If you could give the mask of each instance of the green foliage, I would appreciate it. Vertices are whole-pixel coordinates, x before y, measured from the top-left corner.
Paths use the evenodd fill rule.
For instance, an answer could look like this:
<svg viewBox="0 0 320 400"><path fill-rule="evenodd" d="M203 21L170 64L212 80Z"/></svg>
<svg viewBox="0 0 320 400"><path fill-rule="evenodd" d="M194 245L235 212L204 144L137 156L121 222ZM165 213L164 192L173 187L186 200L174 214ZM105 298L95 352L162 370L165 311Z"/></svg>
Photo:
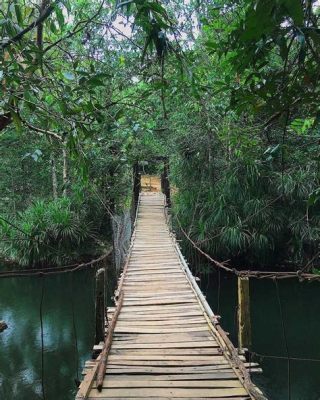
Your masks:
<svg viewBox="0 0 320 400"><path fill-rule="evenodd" d="M55 265L60 266L92 253L97 240L95 228L87 215L83 204L78 204L76 208L69 198L61 198L57 200L49 202L41 201L37 201L23 212L19 213L12 226L3 222L1 228L1 236L5 238L4 252L11 259L18 262L22 266L51 266Z"/></svg>
<svg viewBox="0 0 320 400"><path fill-rule="evenodd" d="M126 2L112 2L111 7L106 7L100 1L60 1L43 23L43 41L39 44L38 29L32 29L17 40L12 40L39 16L38 8L17 0L11 8L7 0L1 7L0 101L0 153L3 163L0 167L0 201L7 215L13 215L15 223L28 231L37 240L16 242L9 250L24 264L62 263L75 258L88 243L93 253L110 235L110 212L120 213L129 204L132 166L136 161L149 170L148 160L161 156L170 156L170 177L177 189L174 196L174 209L184 226L203 249L222 259L232 259L233 265L267 265L292 263L298 266L312 259L316 260L319 249L319 204L320 161L318 149L319 139L319 6L315 1L289 0L236 0L208 2L162 2L134 0ZM9 236L13 234L10 227L3 227ZM49 245L57 252L49 253Z"/></svg>
<svg viewBox="0 0 320 400"><path fill-rule="evenodd" d="M301 265L306 262L317 250L320 244L320 232L318 228L320 213L320 209L317 204L309 208L307 204L309 195L318 185L317 175L311 175L310 171L300 168L282 176L269 171L267 165L249 165L238 160L225 165L224 169L215 180L210 180L208 172L200 171L190 166L190 158L187 162L182 160L175 167L174 175L179 171L184 171L177 182L179 190L175 199L175 210L183 226L189 226L192 238L206 251L222 259L231 259L235 265L245 266L250 265L254 266L261 265L271 266L280 263L291 263Z"/></svg>
<svg viewBox="0 0 320 400"><path fill-rule="evenodd" d="M272 123L277 122L280 117L288 113L294 116L299 115L303 118L308 115L318 123L319 103L319 94L317 87L319 80L318 73L320 36L319 25L319 6L315 1L289 0L272 1L266 0L244 0L240 1L231 1L223 10L219 9L214 12L215 19L207 27L209 34L207 45L208 51L216 53L225 60L229 67L229 72L223 81L223 86L231 91L230 107L241 113L248 110L273 116ZM216 28L216 18L219 22L220 34L212 35Z"/></svg>

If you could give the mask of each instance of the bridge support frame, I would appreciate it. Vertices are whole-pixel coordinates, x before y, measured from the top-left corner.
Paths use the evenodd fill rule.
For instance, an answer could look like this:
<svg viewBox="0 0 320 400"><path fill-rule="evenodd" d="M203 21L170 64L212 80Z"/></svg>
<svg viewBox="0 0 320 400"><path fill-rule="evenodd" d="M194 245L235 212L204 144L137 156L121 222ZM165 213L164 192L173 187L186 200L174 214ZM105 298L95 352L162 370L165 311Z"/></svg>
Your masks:
<svg viewBox="0 0 320 400"><path fill-rule="evenodd" d="M169 159L167 158L166 157L163 161L163 172L161 175L161 187L162 191L166 198L166 203L168 207L171 207L171 196L170 189L169 174L170 170Z"/></svg>
<svg viewBox="0 0 320 400"><path fill-rule="evenodd" d="M251 344L251 328L250 305L250 298L249 277L238 277L238 345L239 349L250 348Z"/></svg>
<svg viewBox="0 0 320 400"><path fill-rule="evenodd" d="M105 333L105 268L100 268L96 274L96 292L95 315L95 344L99 344L102 341L104 341Z"/></svg>

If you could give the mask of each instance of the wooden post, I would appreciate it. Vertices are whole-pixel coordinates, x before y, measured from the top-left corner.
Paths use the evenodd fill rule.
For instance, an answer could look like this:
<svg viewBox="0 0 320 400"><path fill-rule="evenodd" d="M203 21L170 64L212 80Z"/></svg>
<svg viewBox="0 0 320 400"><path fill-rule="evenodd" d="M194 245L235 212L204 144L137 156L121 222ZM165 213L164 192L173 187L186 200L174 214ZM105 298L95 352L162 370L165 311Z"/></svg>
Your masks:
<svg viewBox="0 0 320 400"><path fill-rule="evenodd" d="M164 194L166 198L166 202L168 207L171 207L171 196L170 191L169 172L169 168L170 170L169 164L169 160L165 158L164 162L163 175L162 173L161 179L161 183L162 191Z"/></svg>
<svg viewBox="0 0 320 400"><path fill-rule="evenodd" d="M105 335L105 270L106 269L102 268L97 271L96 276L96 293L95 316L95 344L99 344L102 341L104 341Z"/></svg>
<svg viewBox="0 0 320 400"><path fill-rule="evenodd" d="M239 349L248 348L251 346L251 330L250 307L250 300L249 281L249 277L238 277L238 345Z"/></svg>
<svg viewBox="0 0 320 400"><path fill-rule="evenodd" d="M135 162L133 166L133 198L132 217L132 227L134 222L136 214L136 211L139 199L139 195L141 190L141 175L139 171L139 166L138 162Z"/></svg>

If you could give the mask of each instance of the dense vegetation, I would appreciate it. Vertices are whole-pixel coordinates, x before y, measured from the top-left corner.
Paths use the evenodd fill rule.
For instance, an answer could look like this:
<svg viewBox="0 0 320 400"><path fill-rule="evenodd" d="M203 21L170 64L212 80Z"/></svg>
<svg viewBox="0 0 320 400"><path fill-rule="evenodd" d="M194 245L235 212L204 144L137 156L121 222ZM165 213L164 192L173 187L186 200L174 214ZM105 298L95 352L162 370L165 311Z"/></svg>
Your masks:
<svg viewBox="0 0 320 400"><path fill-rule="evenodd" d="M110 218L113 213L120 213L130 205L132 167L136 161L145 169L147 161L166 155L170 160L170 179L177 189L173 201L173 211L194 241L203 249L221 260L230 259L234 265L267 267L292 264L292 268L317 268L320 239L319 177L319 104L320 12L318 2L311 0L150 1L145 0L117 1L36 1L30 5L22 0L5 0L0 7L0 77L2 81L0 110L0 193L1 216L1 251L4 257L19 261L20 265L58 264L102 252L110 238Z"/></svg>

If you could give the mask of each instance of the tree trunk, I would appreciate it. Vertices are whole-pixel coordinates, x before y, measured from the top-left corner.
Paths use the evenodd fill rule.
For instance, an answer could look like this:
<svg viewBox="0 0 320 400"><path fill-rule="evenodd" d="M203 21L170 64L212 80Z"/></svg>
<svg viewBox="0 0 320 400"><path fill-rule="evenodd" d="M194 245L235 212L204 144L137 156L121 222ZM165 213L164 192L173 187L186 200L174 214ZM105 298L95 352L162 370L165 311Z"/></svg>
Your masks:
<svg viewBox="0 0 320 400"><path fill-rule="evenodd" d="M168 207L171 207L171 195L170 191L169 172L170 170L169 161L167 158L164 162L164 167L162 177L162 190L166 198L166 202Z"/></svg>
<svg viewBox="0 0 320 400"><path fill-rule="evenodd" d="M133 166L133 195L132 220L133 221L132 225L133 227L134 223L138 202L139 200L139 196L141 189L141 175L139 171L139 166L138 162L135 162Z"/></svg>
<svg viewBox="0 0 320 400"><path fill-rule="evenodd" d="M63 146L62 152L63 160L63 172L62 177L63 175L63 196L67 196L68 190L68 165L67 154L66 141L64 141Z"/></svg>
<svg viewBox="0 0 320 400"><path fill-rule="evenodd" d="M58 197L58 185L57 180L56 165L56 161L54 155L53 151L51 154L50 160L51 164L52 184L53 199L56 200Z"/></svg>

